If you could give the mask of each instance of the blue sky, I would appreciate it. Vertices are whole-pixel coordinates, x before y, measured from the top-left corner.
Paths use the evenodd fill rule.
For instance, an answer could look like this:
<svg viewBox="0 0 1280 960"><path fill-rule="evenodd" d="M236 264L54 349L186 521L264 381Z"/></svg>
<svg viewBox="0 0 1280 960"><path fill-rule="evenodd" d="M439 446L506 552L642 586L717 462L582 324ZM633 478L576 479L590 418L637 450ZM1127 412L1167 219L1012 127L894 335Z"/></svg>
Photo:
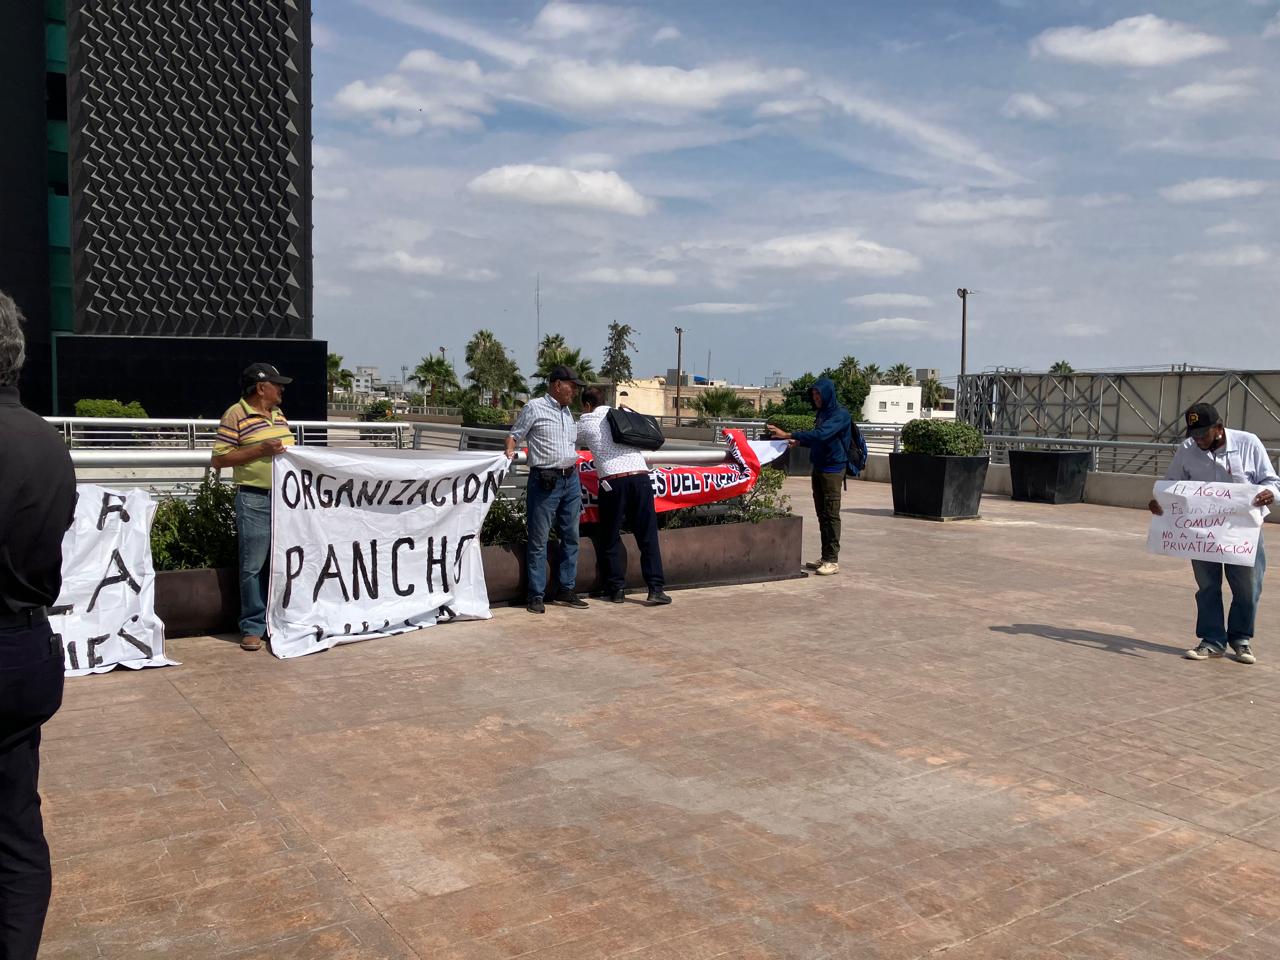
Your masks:
<svg viewBox="0 0 1280 960"><path fill-rule="evenodd" d="M1148 4L1085 0L967 0L963 2L655 2L640 4L314 0L316 330L348 363L376 363L389 375L444 345L462 370L461 349L475 328L490 327L531 369L535 343L534 280L541 274L543 333L558 332L598 360L609 320L628 322L638 331L637 374L675 366L675 326L684 327L686 366L701 374L711 350L711 375L749 382L819 369L850 353L867 362L938 367L951 378L959 369L959 285L979 291L970 301L969 369L999 365L1038 369L1064 357L1080 369L1185 362L1275 368L1271 340L1280 292L1280 0L1194 0Z"/></svg>

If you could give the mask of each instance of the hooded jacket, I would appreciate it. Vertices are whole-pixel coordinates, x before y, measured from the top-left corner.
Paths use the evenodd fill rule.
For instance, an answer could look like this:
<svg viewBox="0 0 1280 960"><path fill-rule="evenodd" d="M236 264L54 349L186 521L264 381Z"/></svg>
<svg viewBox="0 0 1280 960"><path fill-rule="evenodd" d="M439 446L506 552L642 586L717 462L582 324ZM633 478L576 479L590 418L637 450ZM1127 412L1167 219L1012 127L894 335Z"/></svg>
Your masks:
<svg viewBox="0 0 1280 960"><path fill-rule="evenodd" d="M816 381L811 389L817 389L823 405L817 410L815 426L813 430L794 432L791 437L800 445L808 448L813 469L817 472L829 473L844 472L848 457L848 450L852 440L852 422L850 414L838 401L835 384L831 379L824 377Z"/></svg>

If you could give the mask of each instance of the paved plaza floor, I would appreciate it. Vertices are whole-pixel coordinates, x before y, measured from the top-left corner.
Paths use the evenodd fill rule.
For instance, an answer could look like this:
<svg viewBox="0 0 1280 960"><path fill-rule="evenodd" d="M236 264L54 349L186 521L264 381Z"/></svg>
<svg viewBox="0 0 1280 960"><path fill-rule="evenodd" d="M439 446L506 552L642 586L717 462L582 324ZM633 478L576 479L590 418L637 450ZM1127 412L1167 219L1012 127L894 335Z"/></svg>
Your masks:
<svg viewBox="0 0 1280 960"><path fill-rule="evenodd" d="M224 637L173 641L170 651L184 666L70 680L63 710L46 729L43 782L57 886L42 958L224 958L632 960L727 958L972 958L1276 960L1280 952L1280 632L1280 602L1264 595L1255 666L1179 659L1194 638L1190 564L1147 556L1143 512L1083 505L1054 507L987 500L982 521L946 525L892 518L888 485L857 484L846 495L840 576L679 593L668 609L594 602L588 611L499 609L491 621L444 626L291 661L242 652ZM806 480L787 482L806 521L807 557L817 553Z"/></svg>

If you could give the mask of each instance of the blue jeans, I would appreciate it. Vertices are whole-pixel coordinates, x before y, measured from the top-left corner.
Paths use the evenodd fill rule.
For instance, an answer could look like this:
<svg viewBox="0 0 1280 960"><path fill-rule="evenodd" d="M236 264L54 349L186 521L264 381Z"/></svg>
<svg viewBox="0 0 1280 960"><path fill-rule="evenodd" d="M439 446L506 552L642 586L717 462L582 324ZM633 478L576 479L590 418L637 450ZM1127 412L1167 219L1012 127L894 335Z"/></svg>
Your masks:
<svg viewBox="0 0 1280 960"><path fill-rule="evenodd" d="M1261 592L1266 563L1262 539L1260 535L1255 567L1249 567L1202 561L1191 561L1198 588L1196 593L1197 613L1196 635L1205 643L1218 649L1225 649L1227 644L1247 643L1253 638L1256 612ZM1223 572L1233 594L1229 612L1224 625L1222 586Z"/></svg>
<svg viewBox="0 0 1280 960"><path fill-rule="evenodd" d="M527 490L527 523L528 537L526 559L529 599L543 598L547 587L547 567L548 537L554 521L560 539L556 564L559 590L562 595L574 592L579 545L579 528L581 509L581 486L575 470L568 477L556 476L551 490L543 490L540 472L534 467L530 472Z"/></svg>
<svg viewBox="0 0 1280 960"><path fill-rule="evenodd" d="M242 636L264 636L266 632L265 611L271 540L271 498L269 494L246 493L242 487L236 492L235 507L239 557L240 629Z"/></svg>

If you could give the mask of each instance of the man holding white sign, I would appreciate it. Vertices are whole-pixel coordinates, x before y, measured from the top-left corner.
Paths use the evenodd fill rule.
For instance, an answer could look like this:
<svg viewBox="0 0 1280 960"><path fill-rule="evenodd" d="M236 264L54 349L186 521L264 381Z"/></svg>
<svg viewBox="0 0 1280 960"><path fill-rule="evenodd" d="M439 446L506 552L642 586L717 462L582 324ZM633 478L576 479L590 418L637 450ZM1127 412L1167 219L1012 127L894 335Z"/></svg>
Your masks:
<svg viewBox="0 0 1280 960"><path fill-rule="evenodd" d="M1193 552L1212 552L1221 559L1191 561L1197 585L1197 646L1183 654L1187 659L1198 660L1223 657L1229 645L1238 663L1256 663L1251 647L1265 567L1265 556L1260 526L1262 517L1280 489L1280 480L1260 439L1251 433L1226 429L1216 409L1208 403L1196 403L1185 412L1187 441L1176 452L1165 479L1169 481L1196 481L1212 487L1200 490L1189 489L1183 484L1157 484L1157 497L1150 501L1149 510L1158 517L1166 515L1162 499L1181 510L1186 497L1211 503L1197 505L1180 528L1188 535L1209 531L1188 541L1199 544ZM1249 540L1227 552L1214 529L1229 530L1233 525L1231 517L1248 516L1251 509L1254 519L1234 526L1259 526L1255 552L1248 551ZM1232 487L1245 484L1265 488L1251 493L1244 510L1232 508L1241 491ZM1224 621L1222 582L1224 573L1233 593L1230 611ZM1212 509L1213 498L1220 500L1220 510Z"/></svg>

